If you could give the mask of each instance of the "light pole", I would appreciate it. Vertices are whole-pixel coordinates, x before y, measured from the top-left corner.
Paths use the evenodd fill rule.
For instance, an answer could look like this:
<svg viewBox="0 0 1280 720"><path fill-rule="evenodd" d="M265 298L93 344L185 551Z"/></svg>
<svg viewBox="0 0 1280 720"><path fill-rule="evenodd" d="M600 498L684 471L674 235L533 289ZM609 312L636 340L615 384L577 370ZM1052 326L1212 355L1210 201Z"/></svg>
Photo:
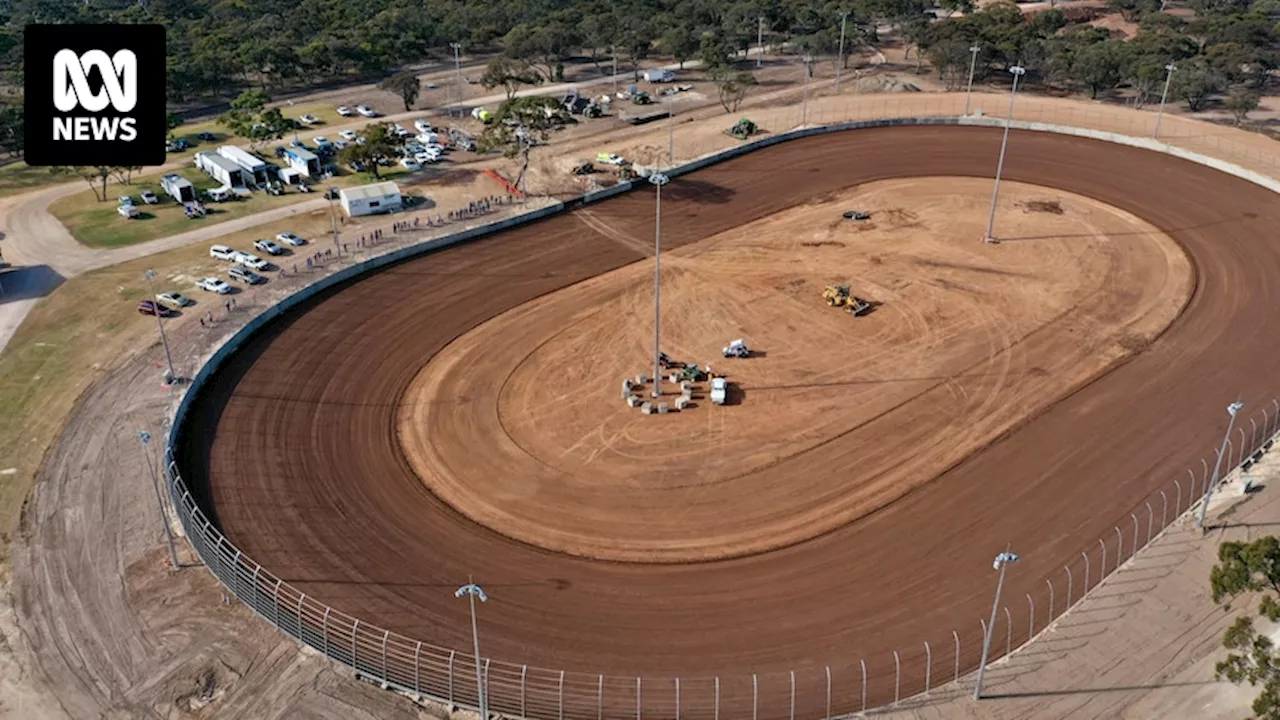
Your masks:
<svg viewBox="0 0 1280 720"><path fill-rule="evenodd" d="M1235 422L1238 412L1243 408L1243 404L1239 402L1233 402L1227 408L1230 417L1226 432L1219 450L1211 480L1206 487L1197 522L1197 527L1204 531L1207 508L1213 491L1219 479L1219 474L1227 443Z"/></svg>
<svg viewBox="0 0 1280 720"><path fill-rule="evenodd" d="M999 576L991 616L986 628L977 680L973 698L977 700L981 699L982 689L990 646L1006 569L1008 564L1015 563L1019 560L1018 556L1006 550L995 557L993 568L999 571Z"/></svg>
<svg viewBox="0 0 1280 720"><path fill-rule="evenodd" d="M461 44L453 41L450 45L454 52L455 60L455 71L456 75L455 82L457 97L456 105L458 106L459 115L461 118L461 106L464 99L463 94L461 80L462 78L460 68L460 52Z"/></svg>
<svg viewBox="0 0 1280 720"><path fill-rule="evenodd" d="M993 231L1002 171L1013 114L1019 78L1027 72L1023 67L1015 65L1008 69L1014 77L1008 116L1005 125L994 185L993 194L984 242L994 242Z"/></svg>
<svg viewBox="0 0 1280 720"><path fill-rule="evenodd" d="M1153 139L1158 139L1159 132L1163 113L1172 76L1177 66L1171 62L1164 67L1167 71L1166 81L1164 84L1159 108L1153 134Z"/></svg>
<svg viewBox="0 0 1280 720"><path fill-rule="evenodd" d="M339 235L336 215L334 209L334 200L337 198L330 196L328 204L331 219L332 235L336 253L341 257L341 246L339 242ZM327 196L330 191L326 191Z"/></svg>
<svg viewBox="0 0 1280 720"><path fill-rule="evenodd" d="M170 385L174 381L175 375L172 363L171 355L164 330L161 315L161 307L156 295L153 283L156 273L149 268L144 273L148 286L155 312L159 334L165 354L166 366L165 385Z"/></svg>
<svg viewBox="0 0 1280 720"><path fill-rule="evenodd" d="M153 487L157 501L157 505L169 552L171 567L175 570L180 569L173 540L159 487L159 483L155 473L155 469L148 451L148 445L151 439L151 434L145 430L139 430L135 433L141 442L142 453L150 474Z"/></svg>
<svg viewBox="0 0 1280 720"><path fill-rule="evenodd" d="M611 47L612 62L613 98L617 100L618 84L618 76L617 61L616 44Z"/></svg>
<svg viewBox="0 0 1280 720"><path fill-rule="evenodd" d="M970 110L971 91L976 64L976 57L981 48L977 44L970 46L971 60L968 75L966 94L966 100L964 116L968 117Z"/></svg>
<svg viewBox="0 0 1280 720"><path fill-rule="evenodd" d="M487 699L484 686L479 646L476 612L476 601L477 597L482 602L487 602L487 596L481 587L475 584L469 576L469 584L459 587L454 596L460 598L465 596L469 598L477 686L478 702L482 720L487 720L488 716L487 709Z"/></svg>
<svg viewBox="0 0 1280 720"><path fill-rule="evenodd" d="M759 15L758 20L758 36L757 45L758 51L756 68L760 68L762 65L763 51L763 41L764 17Z"/></svg>
<svg viewBox="0 0 1280 720"><path fill-rule="evenodd" d="M661 210L661 187L669 182L670 178L661 172L649 176L649 180L656 188L655 225L655 251L654 338L654 368L652 397L657 398L661 396L660 355L660 282Z"/></svg>
<svg viewBox="0 0 1280 720"><path fill-rule="evenodd" d="M844 45L845 41L847 20L850 13L846 11L841 11L841 29L835 83L835 91L839 93L841 82L841 75L844 62Z"/></svg>

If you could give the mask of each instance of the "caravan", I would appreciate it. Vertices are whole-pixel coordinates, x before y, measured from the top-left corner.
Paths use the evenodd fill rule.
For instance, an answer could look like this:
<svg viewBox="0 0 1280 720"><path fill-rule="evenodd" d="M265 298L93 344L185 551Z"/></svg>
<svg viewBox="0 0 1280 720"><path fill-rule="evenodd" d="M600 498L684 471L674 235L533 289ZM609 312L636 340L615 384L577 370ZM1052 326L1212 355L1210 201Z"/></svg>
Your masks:
<svg viewBox="0 0 1280 720"><path fill-rule="evenodd" d="M246 171L236 163L219 154L211 152L204 152L195 154L194 161L196 166L224 186L230 188L242 187L246 185L244 178Z"/></svg>
<svg viewBox="0 0 1280 720"><path fill-rule="evenodd" d="M265 161L250 153L238 147L230 145L225 145L218 148L217 153L224 158L238 166L244 171L246 180L251 181L253 185L261 186L267 184L269 177L268 165Z"/></svg>

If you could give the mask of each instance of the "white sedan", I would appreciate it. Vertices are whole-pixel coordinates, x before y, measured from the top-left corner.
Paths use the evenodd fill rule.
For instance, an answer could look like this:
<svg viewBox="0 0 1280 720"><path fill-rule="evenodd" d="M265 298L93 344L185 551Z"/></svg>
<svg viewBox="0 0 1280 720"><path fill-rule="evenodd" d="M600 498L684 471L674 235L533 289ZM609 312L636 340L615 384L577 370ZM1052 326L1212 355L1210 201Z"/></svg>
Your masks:
<svg viewBox="0 0 1280 720"><path fill-rule="evenodd" d="M232 290L231 286L221 279L214 277L206 277L201 279L197 282L197 286L203 290L220 294L229 294Z"/></svg>
<svg viewBox="0 0 1280 720"><path fill-rule="evenodd" d="M379 114L371 108L365 105L356 105L356 111L361 115L365 117L375 117Z"/></svg>
<svg viewBox="0 0 1280 720"><path fill-rule="evenodd" d="M425 119L419 119L414 122L415 127L419 133L428 133L432 131L432 126L430 122Z"/></svg>
<svg viewBox="0 0 1280 720"><path fill-rule="evenodd" d="M425 151L415 153L413 160L420 164L428 164L437 162L441 159L441 154Z"/></svg>
<svg viewBox="0 0 1280 720"><path fill-rule="evenodd" d="M338 136L342 139L349 142L356 140L357 136L357 132L347 129L349 130L343 130L338 133Z"/></svg>
<svg viewBox="0 0 1280 720"><path fill-rule="evenodd" d="M350 117L356 114L350 107L344 106L340 106L335 109L339 115L345 117Z"/></svg>
<svg viewBox="0 0 1280 720"><path fill-rule="evenodd" d="M403 168L410 172L416 172L422 169L420 164L411 158L403 158L399 163Z"/></svg>
<svg viewBox="0 0 1280 720"><path fill-rule="evenodd" d="M160 303L172 308L177 309L195 304L195 301L178 293L162 293L157 296L157 299Z"/></svg>
<svg viewBox="0 0 1280 720"><path fill-rule="evenodd" d="M299 117L299 122L304 125L313 125L318 123L319 119L312 114L304 114Z"/></svg>
<svg viewBox="0 0 1280 720"><path fill-rule="evenodd" d="M281 232L276 236L276 240L282 243L293 246L302 246L306 241L302 238L290 232Z"/></svg>

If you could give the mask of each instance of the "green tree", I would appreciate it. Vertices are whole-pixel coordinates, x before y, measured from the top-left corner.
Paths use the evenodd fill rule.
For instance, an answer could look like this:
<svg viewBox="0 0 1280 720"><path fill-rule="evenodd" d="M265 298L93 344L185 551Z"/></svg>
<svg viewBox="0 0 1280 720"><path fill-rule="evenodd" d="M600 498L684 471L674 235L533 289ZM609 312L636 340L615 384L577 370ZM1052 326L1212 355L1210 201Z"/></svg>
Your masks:
<svg viewBox="0 0 1280 720"><path fill-rule="evenodd" d="M1070 68L1070 77L1090 88L1090 99L1097 99L1099 92L1112 89L1120 83L1126 61L1124 42L1116 40L1108 40L1085 46L1076 53Z"/></svg>
<svg viewBox="0 0 1280 720"><path fill-rule="evenodd" d="M1224 542L1219 547L1219 563L1210 570L1210 585L1214 601L1229 610L1232 601L1242 594L1262 593L1257 610L1258 614L1273 623L1280 621L1280 539L1272 535L1250 542ZM1238 618L1224 633L1223 645L1229 651L1226 659L1215 665L1216 677L1236 684L1247 683L1253 687L1261 686L1261 692L1252 704L1253 715L1260 720L1280 720L1280 655L1269 638L1257 632L1251 616L1245 615Z"/></svg>
<svg viewBox="0 0 1280 720"><path fill-rule="evenodd" d="M507 158L521 158L521 166L518 176L513 184L523 191L522 184L530 164L533 148L546 143L554 130L568 123L576 122L553 97L527 96L504 101L499 107L492 122L486 126L477 143L480 152L499 152Z"/></svg>
<svg viewBox="0 0 1280 720"><path fill-rule="evenodd" d="M109 179L115 175L119 169L112 166L55 166L48 168L51 174L57 176L74 176L79 177L85 181L93 191L98 202L105 202L108 198L107 194Z"/></svg>
<svg viewBox="0 0 1280 720"><path fill-rule="evenodd" d="M708 76L716 86L719 100L727 115L736 112L747 95L751 87L757 84L757 80L752 73L738 70L730 66L721 65L710 69Z"/></svg>
<svg viewBox="0 0 1280 720"><path fill-rule="evenodd" d="M23 105L9 105L0 107L0 148L13 157L21 157L25 149L25 126Z"/></svg>
<svg viewBox="0 0 1280 720"><path fill-rule="evenodd" d="M421 89L421 82L414 72L404 71L387 78L380 83L379 88L395 94L401 98L406 112L410 111L420 95Z"/></svg>
<svg viewBox="0 0 1280 720"><path fill-rule="evenodd" d="M396 157L403 147L404 141L400 136L390 131L390 126L385 123L374 123L365 127L359 134L359 141L348 144L339 154L340 161L349 165L357 163L363 164L376 178L380 178L380 161Z"/></svg>
<svg viewBox="0 0 1280 720"><path fill-rule="evenodd" d="M499 56L489 62L484 73L480 79L481 85L487 89L502 87L506 90L507 99L513 98L521 86L528 85L539 85L543 80L542 76L525 61Z"/></svg>
<svg viewBox="0 0 1280 720"><path fill-rule="evenodd" d="M682 70L686 61L695 57L700 49L700 38L687 24L679 23L673 23L663 32L658 41L661 52L669 55L678 62Z"/></svg>
<svg viewBox="0 0 1280 720"><path fill-rule="evenodd" d="M1202 109L1209 97L1222 90L1225 85L1225 80L1219 72L1202 59L1197 60L1180 65L1174 74L1170 91L1175 97L1186 101L1189 111L1196 112Z"/></svg>
<svg viewBox="0 0 1280 720"><path fill-rule="evenodd" d="M1227 108L1231 111L1235 119L1237 125L1241 124L1247 117L1248 113L1256 109L1259 105L1260 97L1257 93L1243 90L1237 90L1230 95L1225 104Z"/></svg>

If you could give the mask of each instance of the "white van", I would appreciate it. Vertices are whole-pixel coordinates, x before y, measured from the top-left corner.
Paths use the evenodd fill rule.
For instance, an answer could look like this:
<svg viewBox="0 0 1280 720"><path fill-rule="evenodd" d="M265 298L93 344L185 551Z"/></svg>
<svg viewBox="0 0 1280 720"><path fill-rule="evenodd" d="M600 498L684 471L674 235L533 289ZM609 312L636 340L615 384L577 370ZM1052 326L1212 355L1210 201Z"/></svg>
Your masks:
<svg viewBox="0 0 1280 720"><path fill-rule="evenodd" d="M213 245L210 249L210 254L211 258L221 260L234 260L237 251L226 245Z"/></svg>
<svg viewBox="0 0 1280 720"><path fill-rule="evenodd" d="M221 187L207 190L207 196L212 201L221 203L230 199L234 194L230 187Z"/></svg>

